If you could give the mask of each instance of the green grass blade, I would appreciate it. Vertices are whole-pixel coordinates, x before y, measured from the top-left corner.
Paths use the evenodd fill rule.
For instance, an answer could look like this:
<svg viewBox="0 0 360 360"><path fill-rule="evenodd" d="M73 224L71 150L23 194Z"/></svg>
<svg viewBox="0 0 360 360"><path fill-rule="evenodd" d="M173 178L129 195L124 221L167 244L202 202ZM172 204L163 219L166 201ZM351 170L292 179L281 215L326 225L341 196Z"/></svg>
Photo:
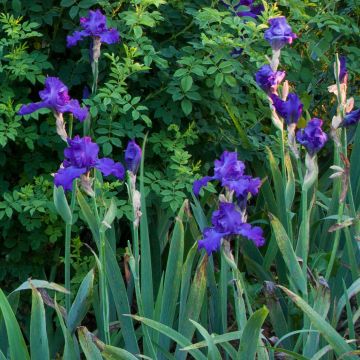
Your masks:
<svg viewBox="0 0 360 360"><path fill-rule="evenodd" d="M54 304L55 308L60 324L63 335L65 340L65 344L63 356L63 359L70 360L76 360L80 359L79 355L77 354L76 347L74 342L74 338L72 336L70 332L67 328L64 322L64 320L59 307L55 299Z"/></svg>
<svg viewBox="0 0 360 360"><path fill-rule="evenodd" d="M347 291L346 286L344 281L343 279L344 294L346 297L346 307L347 321L349 333L349 337L350 339L354 339L356 338L355 327L353 321L353 315L349 299L347 295Z"/></svg>
<svg viewBox="0 0 360 360"><path fill-rule="evenodd" d="M85 277L82 282L79 289L75 299L70 309L67 320L68 329L72 333L75 331L76 327L80 325L81 322L85 316L90 306L92 300L94 277L94 269L91 269Z"/></svg>
<svg viewBox="0 0 360 360"><path fill-rule="evenodd" d="M11 359L15 360L19 359L24 360L31 360L27 349L26 344L17 321L10 305L5 295L0 288L0 308L5 325L9 344L10 354Z"/></svg>
<svg viewBox="0 0 360 360"><path fill-rule="evenodd" d="M236 349L229 343L228 342L225 342L220 344L220 346L227 352L231 359L236 360L238 359L238 353Z"/></svg>
<svg viewBox="0 0 360 360"><path fill-rule="evenodd" d="M205 256L199 261L199 265L196 271L193 282L192 282L188 299L181 299L186 302L185 312L179 314L179 332L188 339L192 338L195 331L195 327L189 320L191 319L197 321L200 315L201 309L203 304L206 287L206 278L207 256ZM186 357L186 352L180 352L180 349L178 345L176 352L175 357L180 360ZM187 278L182 280L190 283L190 279Z"/></svg>
<svg viewBox="0 0 360 360"><path fill-rule="evenodd" d="M306 280L299 264L290 240L284 228L280 222L276 217L271 214L269 214L271 225L279 248L282 254L287 267L289 272L289 276L298 289L304 294L307 292Z"/></svg>
<svg viewBox="0 0 360 360"><path fill-rule="evenodd" d="M205 328L198 323L192 320L190 320L191 322L196 328L199 332L204 338L206 342L208 349L207 358L211 360L221 360L222 358L219 351L214 342L214 340L212 336L207 332Z"/></svg>
<svg viewBox="0 0 360 360"><path fill-rule="evenodd" d="M143 301L144 313L146 317L152 317L154 310L154 296L152 268L152 259L149 234L147 214L146 199L144 183L144 168L145 150L147 135L146 135L143 142L140 169L140 180L141 205L140 232L140 236L141 258L140 262L141 288L142 297Z"/></svg>
<svg viewBox="0 0 360 360"><path fill-rule="evenodd" d="M72 213L65 194L64 190L62 186L58 187L54 185L53 192L53 199L56 210L66 224L71 224L72 222Z"/></svg>
<svg viewBox="0 0 360 360"><path fill-rule="evenodd" d="M7 359L1 350L0 351L0 360L7 360Z"/></svg>
<svg viewBox="0 0 360 360"><path fill-rule="evenodd" d="M141 317L135 315L131 315L131 317L154 329L164 335L170 338L182 347L185 348L191 345L190 340L186 338L175 330L170 327L163 324L159 322L149 319ZM206 356L196 349L191 349L189 352L194 359L199 360L207 360Z"/></svg>
<svg viewBox="0 0 360 360"><path fill-rule="evenodd" d="M123 335L127 350L134 354L140 352L139 349L132 319L124 315L132 313L131 312L124 280L115 255L109 243L106 241L106 273L111 292L113 296L117 314L121 325L121 330Z"/></svg>
<svg viewBox="0 0 360 360"><path fill-rule="evenodd" d="M78 327L78 335L81 347L87 360L103 360L100 351L93 341L93 335L88 331L86 327Z"/></svg>
<svg viewBox="0 0 360 360"><path fill-rule="evenodd" d="M197 244L194 244L190 249L187 255L182 271L181 286L180 294L179 315L179 320L178 331L183 334L183 333L180 329L182 328L185 321L185 316L187 301L188 296L191 282L191 278L193 266L194 259L197 252Z"/></svg>
<svg viewBox="0 0 360 360"><path fill-rule="evenodd" d="M272 176L273 183L275 191L276 201L276 208L279 212L279 218L284 228L287 228L287 211L285 195L285 189L286 189L281 173L273 155L270 149L266 148L268 156L268 161L270 168Z"/></svg>
<svg viewBox="0 0 360 360"><path fill-rule="evenodd" d="M99 225L89 205L84 197L80 191L77 191L77 200L81 210L81 212L89 227L96 243L98 247L100 243Z"/></svg>
<svg viewBox="0 0 360 360"><path fill-rule="evenodd" d="M340 318L342 312L346 304L347 298L351 299L350 298L360 292L360 278L359 278L347 289L346 293L343 294L339 300L337 304L336 310L335 323L336 326Z"/></svg>
<svg viewBox="0 0 360 360"><path fill-rule="evenodd" d="M181 275L183 264L184 242L184 229L182 221L184 213L184 209L188 202L184 202L183 206L182 206L176 219L176 222L171 239L164 281L163 299L160 318L160 322L165 325L172 327L176 309L181 280ZM170 342L168 337L161 335L159 339L159 346L167 350Z"/></svg>
<svg viewBox="0 0 360 360"><path fill-rule="evenodd" d="M104 348L101 354L106 360L138 360L138 358L127 351L123 349L115 347L108 345L104 345Z"/></svg>
<svg viewBox="0 0 360 360"><path fill-rule="evenodd" d="M282 308L278 297L276 292L278 291L274 283L266 281L263 289L266 301L267 309L268 307L272 326L277 337L280 338L284 336L289 332L289 328ZM289 339L285 340L282 345L286 348L292 348L292 341Z"/></svg>
<svg viewBox="0 0 360 360"><path fill-rule="evenodd" d="M252 314L245 326L243 333L241 337L239 351L239 359L250 360L255 359L255 355L257 351L257 347L259 343L260 337L261 326L262 326L269 312L267 308L263 307Z"/></svg>
<svg viewBox="0 0 360 360"><path fill-rule="evenodd" d="M284 291L290 298L308 317L313 325L322 335L326 340L333 348L336 354L340 356L353 350L346 342L336 330L328 323L312 308L300 297L286 288L282 286L278 285L278 287ZM347 357L351 359L355 359L355 357Z"/></svg>
<svg viewBox="0 0 360 360"><path fill-rule="evenodd" d="M45 289L52 290L66 294L70 293L67 289L62 286L55 283L42 280L38 280L32 279L30 284L29 280L26 281L13 291L12 294L19 291L26 290L30 290L34 287L35 288L40 288Z"/></svg>
<svg viewBox="0 0 360 360"><path fill-rule="evenodd" d="M283 348L277 348L273 347L275 348L268 348L274 350L280 353L288 354L290 356L289 359L302 360L313 360L309 358L301 355L293 351L288 350ZM288 359L287 357L286 359Z"/></svg>
<svg viewBox="0 0 360 360"><path fill-rule="evenodd" d="M315 294L313 304L314 304L313 309L324 319L326 319L328 313L330 308L330 290L327 284L318 283L315 289ZM312 332L307 335L305 346L303 350L303 355L311 358L315 354L318 349L319 345L319 333ZM311 325L310 329L313 329L314 325Z"/></svg>
<svg viewBox="0 0 360 360"><path fill-rule="evenodd" d="M32 292L32 306L31 310L30 331L30 342L31 360L44 360L49 359L49 347L46 326L46 320L44 304L41 295L37 289L33 287Z"/></svg>

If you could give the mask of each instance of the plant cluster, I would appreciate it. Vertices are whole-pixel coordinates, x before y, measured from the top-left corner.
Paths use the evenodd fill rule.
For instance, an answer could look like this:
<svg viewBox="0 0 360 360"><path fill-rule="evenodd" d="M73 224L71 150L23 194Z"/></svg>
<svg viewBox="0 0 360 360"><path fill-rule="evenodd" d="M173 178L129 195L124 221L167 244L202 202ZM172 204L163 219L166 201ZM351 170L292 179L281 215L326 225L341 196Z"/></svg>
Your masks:
<svg viewBox="0 0 360 360"><path fill-rule="evenodd" d="M357 359L360 281L359 218L360 198L357 163L360 157L359 98L349 96L356 87L358 51L354 41L359 35L356 2L293 1L274 3L255 1L206 1L138 0L122 1L65 0L44 3L12 1L4 3L0 21L1 43L0 74L4 90L0 98L0 165L4 170L0 176L0 228L2 239L0 254L7 254L0 268L0 280L12 275L0 288L0 359L137 359L143 357L154 359L274 359L283 355L298 359ZM15 277L23 280L32 276L10 293ZM216 156L213 175L200 176L208 172ZM23 295L31 291L31 307Z"/></svg>

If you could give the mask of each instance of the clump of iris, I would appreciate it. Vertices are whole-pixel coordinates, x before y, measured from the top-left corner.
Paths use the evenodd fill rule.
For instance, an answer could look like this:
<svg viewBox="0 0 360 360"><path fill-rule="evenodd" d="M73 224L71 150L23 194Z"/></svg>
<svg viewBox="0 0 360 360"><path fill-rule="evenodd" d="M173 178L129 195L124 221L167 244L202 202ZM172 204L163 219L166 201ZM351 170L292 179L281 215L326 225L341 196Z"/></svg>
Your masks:
<svg viewBox="0 0 360 360"><path fill-rule="evenodd" d="M218 210L213 213L211 227L204 229L203 237L199 242L199 249L204 248L209 255L220 248L222 239L229 239L233 236L240 235L253 241L256 246L262 246L265 242L261 228L252 226L246 222L246 208L248 197L256 195L258 192L261 184L261 180L245 174L245 164L237 159L237 152L232 152L224 151L219 160L215 160L214 172L214 176L206 176L194 182L193 187L194 194L198 196L202 187L206 186L209 181L218 181L226 189L228 193L233 193L235 197L235 203L229 202L221 201Z"/></svg>

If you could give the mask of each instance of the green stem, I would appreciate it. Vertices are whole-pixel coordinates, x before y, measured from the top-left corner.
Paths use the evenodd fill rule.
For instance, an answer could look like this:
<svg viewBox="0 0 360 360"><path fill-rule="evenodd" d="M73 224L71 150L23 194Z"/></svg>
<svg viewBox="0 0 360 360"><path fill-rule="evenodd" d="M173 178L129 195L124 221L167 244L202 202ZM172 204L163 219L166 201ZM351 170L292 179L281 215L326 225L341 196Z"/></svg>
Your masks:
<svg viewBox="0 0 360 360"><path fill-rule="evenodd" d="M301 257L303 261L303 270L305 277L307 272L307 260L309 249L309 225L308 202L308 189L302 189L301 198L301 213L302 215L299 241L297 245L298 252L297 250L297 255Z"/></svg>
<svg viewBox="0 0 360 360"><path fill-rule="evenodd" d="M100 282L100 291L101 307L103 322L104 339L106 344L110 344L109 320L109 306L107 289L106 274L106 258L105 254L106 244L106 240L105 233L101 231L100 236L100 261L101 265Z"/></svg>
<svg viewBox="0 0 360 360"><path fill-rule="evenodd" d="M337 253L340 241L341 229L336 230L330 259L327 269L325 277L327 281L329 280L333 267ZM337 218L337 222L341 224L342 220L344 211L344 206L345 198L340 204L338 208ZM341 137L344 154L346 157L347 149L347 139L346 132L345 128L342 132ZM339 166L341 165L340 160L340 147L335 144L335 154L334 159L335 165ZM342 189L341 184L341 180L338 178L336 186L337 198L340 200Z"/></svg>
<svg viewBox="0 0 360 360"><path fill-rule="evenodd" d="M225 256L221 256L220 282L220 292L221 314L221 318L222 330L225 334L227 331L227 316L228 298L227 294L228 282L228 265Z"/></svg>
<svg viewBox="0 0 360 360"><path fill-rule="evenodd" d="M327 269L325 277L327 281L329 280L337 253L339 245L340 239L341 230L339 229L340 230L336 230L330 260ZM341 203L338 209L338 222L340 222L342 218L343 214L344 207L344 203Z"/></svg>
<svg viewBox="0 0 360 360"><path fill-rule="evenodd" d="M92 95L95 95L97 91L98 75L99 74L98 61L93 61L92 64L93 81L92 88Z"/></svg>
<svg viewBox="0 0 360 360"><path fill-rule="evenodd" d="M285 129L281 128L280 133L280 155L282 179L283 179L284 192L285 192L287 184L286 168L285 161L285 147L284 134L284 130ZM290 210L292 209L287 209L286 213L287 231L288 234L290 239L292 239L292 229L290 215Z"/></svg>
<svg viewBox="0 0 360 360"><path fill-rule="evenodd" d="M68 136L71 140L72 136L73 130L73 116L71 113L69 116L70 121L69 119L69 129Z"/></svg>
<svg viewBox="0 0 360 360"><path fill-rule="evenodd" d="M67 313L69 313L71 302L70 297L70 271L71 249L71 229L72 225L68 223L67 222L65 229L65 287L69 292L65 297L65 301L66 309Z"/></svg>
<svg viewBox="0 0 360 360"><path fill-rule="evenodd" d="M66 223L65 228L65 265L64 263L65 269L65 288L70 292L65 297L65 303L66 311L69 312L71 305L71 293L70 295L71 287L71 276L70 272L71 264L71 240L72 222ZM75 203L76 181L76 179L73 184L70 207L72 218L74 213Z"/></svg>

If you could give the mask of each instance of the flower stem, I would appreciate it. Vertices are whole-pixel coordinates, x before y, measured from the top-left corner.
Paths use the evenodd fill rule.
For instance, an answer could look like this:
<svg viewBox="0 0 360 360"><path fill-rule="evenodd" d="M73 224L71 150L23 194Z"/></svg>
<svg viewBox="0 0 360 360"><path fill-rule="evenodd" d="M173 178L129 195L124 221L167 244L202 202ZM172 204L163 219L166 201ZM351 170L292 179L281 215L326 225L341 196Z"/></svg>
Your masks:
<svg viewBox="0 0 360 360"><path fill-rule="evenodd" d="M70 277L71 257L71 238L72 222L70 222L65 224L65 258L64 262L65 272L65 288L70 292L65 297L65 305L67 313L69 312L71 304L71 293L70 295L71 287L70 283L71 281ZM73 218L73 216L75 205L76 179L73 183L73 188L72 188L70 208L71 214Z"/></svg>
<svg viewBox="0 0 360 360"><path fill-rule="evenodd" d="M100 236L100 261L101 265L100 282L101 306L103 322L104 339L106 344L110 344L109 320L109 308L107 288L106 275L106 258L105 254L106 250L106 240L105 233L101 231Z"/></svg>
<svg viewBox="0 0 360 360"><path fill-rule="evenodd" d="M297 255L301 257L303 261L303 270L305 277L307 270L307 260L309 249L309 226L308 201L308 189L303 188L301 194L301 223L299 236L299 240L297 246L298 252L297 250Z"/></svg>
<svg viewBox="0 0 360 360"><path fill-rule="evenodd" d="M71 301L70 298L70 270L71 248L71 229L72 225L68 222L65 227L65 287L69 292L65 297L65 305L67 313L69 313Z"/></svg>
<svg viewBox="0 0 360 360"><path fill-rule="evenodd" d="M337 253L340 241L341 229L335 230L335 235L329 263L327 269L325 277L327 281L329 280L333 267ZM337 216L337 222L341 224L342 220L344 211L344 203L346 198L339 204ZM340 147L335 142L335 150L334 161L335 165L339 166L341 165L340 160ZM344 154L345 157L347 153L347 140L346 131L344 128L342 131L341 137ZM339 178L336 185L337 187L336 191L337 193L337 199L340 201L342 190L341 184L341 180Z"/></svg>

